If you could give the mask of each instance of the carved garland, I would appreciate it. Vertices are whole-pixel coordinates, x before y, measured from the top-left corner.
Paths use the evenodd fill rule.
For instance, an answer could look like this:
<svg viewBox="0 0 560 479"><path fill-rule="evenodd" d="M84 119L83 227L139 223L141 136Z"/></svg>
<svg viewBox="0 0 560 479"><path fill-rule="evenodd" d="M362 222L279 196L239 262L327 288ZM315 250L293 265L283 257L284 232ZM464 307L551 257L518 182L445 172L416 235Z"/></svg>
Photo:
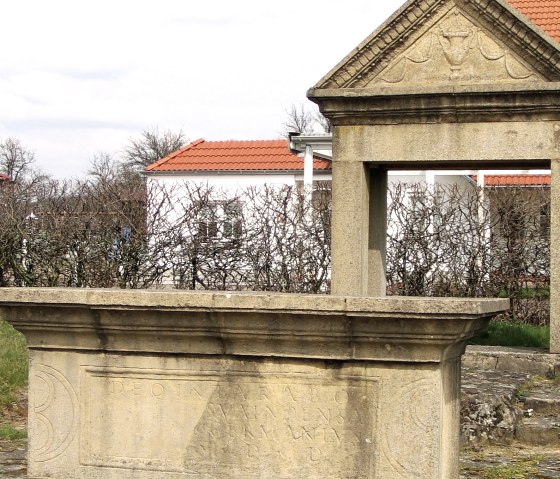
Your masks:
<svg viewBox="0 0 560 479"><path fill-rule="evenodd" d="M553 45L544 39L528 26L520 22L518 18L509 10L500 3L489 0L463 0L465 7L471 6L476 14L493 18L495 22L493 28L499 27L501 33L518 47L528 52L535 59L532 63L535 69L543 73L545 77L550 77L550 71L554 73L555 77L548 79L553 80L560 80L560 51Z"/></svg>

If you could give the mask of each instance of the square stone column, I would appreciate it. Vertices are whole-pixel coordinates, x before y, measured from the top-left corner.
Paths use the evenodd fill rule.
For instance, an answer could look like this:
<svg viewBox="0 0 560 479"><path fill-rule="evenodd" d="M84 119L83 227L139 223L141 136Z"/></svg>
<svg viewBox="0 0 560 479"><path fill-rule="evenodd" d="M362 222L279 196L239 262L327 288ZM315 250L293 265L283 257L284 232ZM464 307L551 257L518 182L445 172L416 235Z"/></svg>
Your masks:
<svg viewBox="0 0 560 479"><path fill-rule="evenodd" d="M141 291L28 289L0 289L0 316L25 334L30 351L29 404L29 479L271 479L418 479L458 479L460 358L467 340L485 327L491 317L507 308L508 300L400 298L373 298L301 295L204 293Z"/></svg>
<svg viewBox="0 0 560 479"><path fill-rule="evenodd" d="M386 292L386 246L387 224L387 170L382 168L372 168L360 160L364 153L360 148L364 143L347 141L346 132L335 128L333 142L333 160L332 183L333 198L332 245L332 294L372 296L384 296Z"/></svg>

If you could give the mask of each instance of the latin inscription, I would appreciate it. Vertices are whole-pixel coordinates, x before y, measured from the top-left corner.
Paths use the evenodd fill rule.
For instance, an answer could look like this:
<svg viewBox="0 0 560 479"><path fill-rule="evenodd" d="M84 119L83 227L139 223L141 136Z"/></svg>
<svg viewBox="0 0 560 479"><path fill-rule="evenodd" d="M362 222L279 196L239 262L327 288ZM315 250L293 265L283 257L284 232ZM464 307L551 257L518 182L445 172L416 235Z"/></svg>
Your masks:
<svg viewBox="0 0 560 479"><path fill-rule="evenodd" d="M229 370L225 375L210 371L167 374L153 370L106 370L92 368L86 371L84 385L105 391L107 402L103 404L88 404L84 409L81 464L178 472L195 476L223 477L334 477L358 479L373 479L375 448L375 418L377 394L376 378L350 376L336 379L308 374L256 374Z"/></svg>

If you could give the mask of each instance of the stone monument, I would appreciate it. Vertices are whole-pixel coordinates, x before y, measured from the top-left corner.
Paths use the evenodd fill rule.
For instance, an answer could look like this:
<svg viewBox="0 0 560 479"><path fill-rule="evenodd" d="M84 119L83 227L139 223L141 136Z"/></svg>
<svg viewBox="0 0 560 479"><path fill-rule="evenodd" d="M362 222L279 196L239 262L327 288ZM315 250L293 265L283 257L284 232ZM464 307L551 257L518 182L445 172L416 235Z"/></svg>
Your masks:
<svg viewBox="0 0 560 479"><path fill-rule="evenodd" d="M507 300L384 297L386 184L388 168L548 166L551 162L556 179L560 162L560 54L556 45L500 0L410 0L308 93L334 125L333 166L333 296L142 291L1 288L0 315L25 334L30 352L29 479L88 479L272 479L458 479L460 358L467 340L485 327L490 318L508 308ZM553 292L558 288L558 239L553 235ZM555 179L553 189L553 227L558 224L559 187Z"/></svg>
<svg viewBox="0 0 560 479"><path fill-rule="evenodd" d="M186 479L394 479L407 478L458 479L460 358L466 341L507 305L507 300L491 299L371 298L303 295L6 288L0 290L0 316L25 334L30 351L29 479Z"/></svg>

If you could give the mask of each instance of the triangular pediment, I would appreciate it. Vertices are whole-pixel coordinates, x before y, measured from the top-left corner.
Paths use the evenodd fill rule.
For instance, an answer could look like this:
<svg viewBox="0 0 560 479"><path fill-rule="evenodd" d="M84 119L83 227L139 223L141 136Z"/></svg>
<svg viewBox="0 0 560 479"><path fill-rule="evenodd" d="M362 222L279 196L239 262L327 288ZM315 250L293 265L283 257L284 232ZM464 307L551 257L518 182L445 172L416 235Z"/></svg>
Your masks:
<svg viewBox="0 0 560 479"><path fill-rule="evenodd" d="M416 84L496 83L560 81L560 52L558 44L543 33L503 0L409 0L403 7L360 45L316 85L315 89L350 88L376 88L382 86L412 86Z"/></svg>

